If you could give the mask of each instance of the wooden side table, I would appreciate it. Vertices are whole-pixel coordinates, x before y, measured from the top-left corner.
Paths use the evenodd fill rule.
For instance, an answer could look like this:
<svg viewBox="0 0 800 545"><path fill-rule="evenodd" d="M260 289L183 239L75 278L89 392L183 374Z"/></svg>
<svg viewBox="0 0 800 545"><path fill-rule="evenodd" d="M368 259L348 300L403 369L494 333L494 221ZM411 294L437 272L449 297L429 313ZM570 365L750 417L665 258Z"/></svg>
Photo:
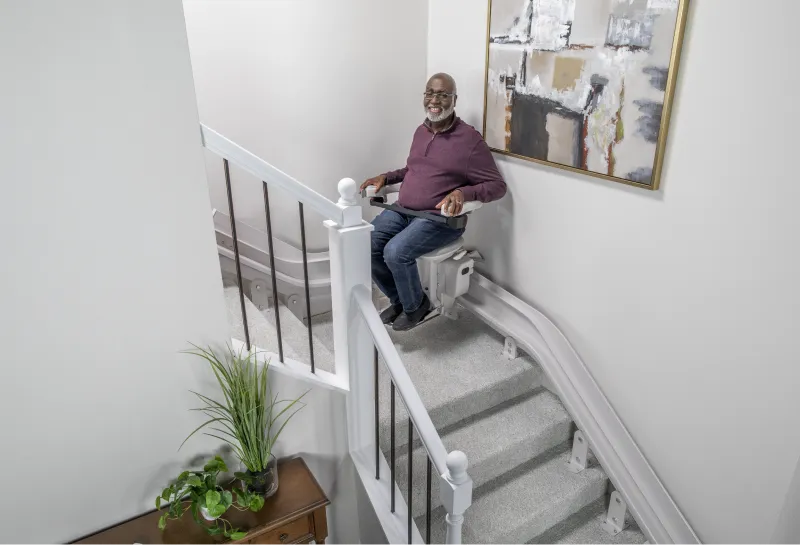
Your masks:
<svg viewBox="0 0 800 545"><path fill-rule="evenodd" d="M278 464L279 487L277 493L266 500L263 508L257 513L230 510L225 516L234 526L248 531L248 535L242 540L234 543L261 544L324 543L328 533L327 529L326 508L330 503L303 459L298 457ZM89 536L76 542L90 544L174 544L183 543L214 544L225 543L224 538L211 537L194 521L188 511L181 520L170 520L163 533L157 526L161 512L154 511Z"/></svg>

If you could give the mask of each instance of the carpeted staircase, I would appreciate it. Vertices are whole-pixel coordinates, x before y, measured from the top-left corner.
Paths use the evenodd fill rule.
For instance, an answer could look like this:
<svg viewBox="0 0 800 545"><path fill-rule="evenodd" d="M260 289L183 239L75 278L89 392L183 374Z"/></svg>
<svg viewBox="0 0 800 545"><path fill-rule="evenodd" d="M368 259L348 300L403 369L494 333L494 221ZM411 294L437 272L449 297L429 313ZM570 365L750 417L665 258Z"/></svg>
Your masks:
<svg viewBox="0 0 800 545"><path fill-rule="evenodd" d="M647 540L631 518L622 533L612 536L601 529L612 488L603 469L591 457L587 468L576 475L567 469L575 427L557 397L543 387L543 370L526 355L511 361L502 356L504 338L464 309L458 322L439 317L404 335L390 332L402 359L448 450L464 450L469 460L468 472L474 483L473 504L464 515L463 543L643 543ZM412 508L418 528L425 536L426 478L426 459L416 437L412 447L413 486L411 492ZM395 414L396 482L408 501L408 418L398 395ZM308 363L308 343L305 326L287 309L281 309L285 356ZM254 345L277 351L273 310L259 311L248 301L248 320ZM313 319L316 367L333 371L332 324L328 315ZM386 457L390 461L390 382L384 367L380 367L380 443ZM444 543L446 524L434 475L431 526L433 543ZM240 339L242 326L237 288L229 286L226 291L231 326Z"/></svg>

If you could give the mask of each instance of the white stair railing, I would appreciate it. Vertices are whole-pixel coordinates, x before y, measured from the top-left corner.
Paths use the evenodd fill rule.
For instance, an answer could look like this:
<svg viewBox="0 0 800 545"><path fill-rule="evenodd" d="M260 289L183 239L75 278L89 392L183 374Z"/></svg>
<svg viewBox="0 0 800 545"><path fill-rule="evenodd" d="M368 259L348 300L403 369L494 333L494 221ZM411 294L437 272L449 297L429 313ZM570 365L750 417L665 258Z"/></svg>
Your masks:
<svg viewBox="0 0 800 545"><path fill-rule="evenodd" d="M467 474L467 457L463 452L455 451L448 454L442 441L386 329L371 299L371 291L362 285L354 288L353 297L363 320L369 330L374 345L384 361L392 382L406 408L410 420L420 439L428 459L435 469L440 478L440 499L447 512L446 521L447 526L446 543L461 543L461 531L464 518L463 514L471 504L472 496L472 480ZM428 543L430 534L430 510L426 516ZM411 451L414 445L409 439L409 460L413 462ZM412 491L409 486L408 496L411 497ZM374 441L379 444L377 435ZM371 396L377 396L376 390Z"/></svg>
<svg viewBox="0 0 800 545"><path fill-rule="evenodd" d="M233 244L233 258L235 262L241 302L245 347L248 351L252 348L249 336L241 269L241 264L248 261L239 252L229 167L230 163L251 174L261 181L264 187L265 208L267 225L267 236L270 247L269 255L274 261L274 252L271 247L272 241L268 188L277 187L300 203L300 215L301 235L305 246L305 233L303 215L303 206L308 206L326 218L326 223L337 229L363 229L362 211L354 196L355 181L343 180L339 185L341 197L336 203L293 178L207 126L200 125L203 146L223 159L228 195L228 214L231 224L231 236ZM335 357L335 377L323 372L315 372L311 329L309 283L307 273L306 254L305 250L303 254L305 277L308 333L311 370L320 381L330 386L347 390L349 383L350 366L346 357ZM282 370L294 369L290 362L285 362L282 349L280 314L278 309L276 280L279 275L272 261L269 268L272 285L273 308L275 312L279 365L273 367ZM337 314L342 311L334 309L334 325L335 337L341 337L344 323ZM263 351L264 355L271 356L271 352Z"/></svg>
<svg viewBox="0 0 800 545"><path fill-rule="evenodd" d="M280 188L299 201L313 209L325 218L343 226L352 226L360 224L362 220L361 209L355 201L337 204L305 185L238 145L206 126L201 124L201 132L203 144L206 148L265 182L270 186Z"/></svg>
<svg viewBox="0 0 800 545"><path fill-rule="evenodd" d="M328 228L334 343L335 378L321 372L314 379L347 392L347 429L349 450L389 541L421 541L413 523L411 506L395 510L391 517L388 499L391 495L394 507L395 482L388 482L388 490L377 491L376 484L381 464L387 465L379 450L377 384L377 352L382 356L392 382L407 410L412 428L416 430L430 462L439 476L440 499L446 511L447 543L460 543L465 510L472 504L472 481L466 473L467 457L459 450L448 453L371 300L370 234L373 226L363 220L355 180L345 178L338 183L339 200L333 202L206 126L201 124L202 145L224 159L235 258L238 270L241 258L238 251L228 162L263 180L267 213L269 209L266 186L278 187L325 218L324 224ZM242 292L242 313L247 337L247 323ZM284 366L288 372L297 373L297 366ZM408 519L400 521L397 515L404 511ZM407 534L400 531L401 521L407 530ZM272 236L267 215L268 237ZM247 338L247 350L254 348ZM430 515L426 535L430 536ZM277 328L280 343L280 324Z"/></svg>
<svg viewBox="0 0 800 545"><path fill-rule="evenodd" d="M375 364L375 349L383 358L391 380L406 408L413 427L417 432L429 459L439 476L440 486L440 498L447 513L447 543L460 543L464 512L472 503L472 481L466 473L467 459L463 452L455 451L448 454L440 437L371 299L370 234L373 226L366 223L351 227L343 227L330 220L325 222L329 230L329 250L331 261L331 288L334 319L334 354L337 372L349 366L348 375L350 390L347 401L349 447L357 464L371 459L371 452L376 451L374 470L378 481L381 455L379 451L377 396L377 368ZM356 204L357 185L352 179L344 179L339 184L340 200L338 204L344 206ZM412 542L412 510L407 508L408 540ZM394 483L390 481L391 493L394 494Z"/></svg>

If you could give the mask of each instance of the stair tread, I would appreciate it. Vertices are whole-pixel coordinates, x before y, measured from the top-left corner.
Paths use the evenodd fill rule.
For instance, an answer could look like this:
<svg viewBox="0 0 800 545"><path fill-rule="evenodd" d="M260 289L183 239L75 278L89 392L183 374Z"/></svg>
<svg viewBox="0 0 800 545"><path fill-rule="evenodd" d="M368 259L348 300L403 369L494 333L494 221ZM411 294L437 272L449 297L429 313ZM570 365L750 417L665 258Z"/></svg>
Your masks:
<svg viewBox="0 0 800 545"><path fill-rule="evenodd" d="M463 532L463 543L519 543L531 541L561 521L602 497L606 493L607 479L605 472L598 466L588 467L579 474L570 473L566 466L571 452L566 451L556 455L545 461L521 467L498 480L474 491L473 505L466 511ZM444 543L446 525L442 508L435 511L432 517L432 542ZM419 529L424 533L425 523L424 516L417 520Z"/></svg>
<svg viewBox="0 0 800 545"><path fill-rule="evenodd" d="M285 306L279 305L281 324L281 336L283 344L284 357L310 365L310 355L306 326ZM278 340L274 309L259 310L249 298L245 297L245 303L251 343L263 350L278 353ZM244 339L239 290L235 285L224 289L228 317L228 321L233 338ZM332 353L318 337L313 326L326 318L319 319L315 317L312 321L315 363L316 367L330 372L334 371L334 358Z"/></svg>
<svg viewBox="0 0 800 545"><path fill-rule="evenodd" d="M553 543L566 544L642 544L648 541L646 537L637 526L624 528L618 535L612 535L603 530L602 525L605 520L605 514L601 514L587 521L582 525L575 528L562 536Z"/></svg>
<svg viewBox="0 0 800 545"><path fill-rule="evenodd" d="M455 322L441 316L407 333L397 333L390 330L390 335L426 409L438 430L534 390L541 385L543 372L533 360L525 356L510 361L502 355L504 338L471 313L462 310L460 318ZM388 437L390 421L390 385L388 372L382 362L379 366L380 386L380 419L382 442ZM398 394L396 416L398 445L407 444L407 416Z"/></svg>
<svg viewBox="0 0 800 545"><path fill-rule="evenodd" d="M556 396L544 389L535 393L518 398L480 415L471 421L454 426L443 432L442 439L448 451L457 449L466 453L469 462L468 473L473 480L474 486L478 487L568 440L570 436L571 419ZM414 491L412 503L415 514L423 514L425 506L425 475L427 455L420 445L416 445L414 452ZM398 454L396 465L396 479L404 496L407 497L408 452L404 447ZM437 487L433 487L432 500L434 508L440 505ZM384 453L390 461L390 453L388 448Z"/></svg>

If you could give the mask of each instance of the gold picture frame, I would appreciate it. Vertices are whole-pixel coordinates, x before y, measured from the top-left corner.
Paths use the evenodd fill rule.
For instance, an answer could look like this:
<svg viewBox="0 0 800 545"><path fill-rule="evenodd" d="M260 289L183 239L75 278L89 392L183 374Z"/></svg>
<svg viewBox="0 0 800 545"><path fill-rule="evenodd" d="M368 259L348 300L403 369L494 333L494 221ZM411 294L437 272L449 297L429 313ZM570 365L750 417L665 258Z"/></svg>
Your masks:
<svg viewBox="0 0 800 545"><path fill-rule="evenodd" d="M504 148L494 147L487 136L487 128L489 121L490 63L492 47L492 30L493 0L488 0L484 85L483 134L492 151L500 154L581 174L655 191L659 189L661 180L677 79L689 8L689 0L672 0L677 3L674 31L666 77L661 114L658 124L658 132L650 175L649 183L618 175L614 172L615 164L611 146L608 153L609 174L589 169L514 152L508 149L511 136L511 110L516 91L511 89L511 98L506 98L507 104L511 100L512 106L506 105L504 122L505 140ZM584 109L581 133L575 135L576 148L573 158L583 155L582 162L586 163L586 127L589 114ZM519 72L524 73L524 67L528 61L523 55ZM617 126L614 145L620 144L619 130ZM616 123L620 124L622 104L617 113L618 119ZM576 2L596 2L599 0L572 0ZM597 48L599 49L610 47L607 43ZM573 46L587 50L589 46ZM509 2L512 0L494 0L498 2ZM529 36L533 36L533 31L529 28ZM633 50L633 46L628 46L626 50ZM659 0L648 0L656 4ZM620 50L625 47L614 46ZM513 81L516 86L516 74ZM506 83L506 95L509 88ZM523 6L523 0L518 1ZM582 112L575 112L578 116ZM668 3L669 0L660 0Z"/></svg>

